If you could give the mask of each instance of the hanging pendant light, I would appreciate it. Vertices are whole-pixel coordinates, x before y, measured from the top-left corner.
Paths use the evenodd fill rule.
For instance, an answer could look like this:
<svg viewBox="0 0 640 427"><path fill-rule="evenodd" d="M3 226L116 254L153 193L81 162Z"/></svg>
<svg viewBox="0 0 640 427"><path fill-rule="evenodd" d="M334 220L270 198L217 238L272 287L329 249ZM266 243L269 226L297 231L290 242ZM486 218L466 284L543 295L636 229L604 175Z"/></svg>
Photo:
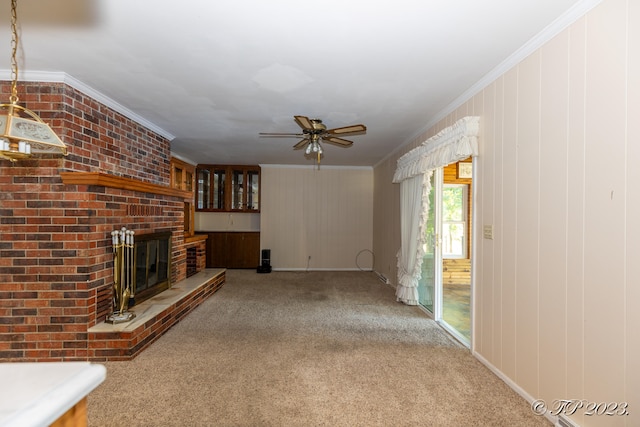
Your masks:
<svg viewBox="0 0 640 427"><path fill-rule="evenodd" d="M12 79L11 88L11 93L8 104L0 104L0 159L15 161L28 158L37 153L41 154L48 153L67 155L67 147L46 123L34 112L18 104L17 88L18 68L16 57L19 43L17 28L17 0L11 0L11 27L12 35L11 74Z"/></svg>

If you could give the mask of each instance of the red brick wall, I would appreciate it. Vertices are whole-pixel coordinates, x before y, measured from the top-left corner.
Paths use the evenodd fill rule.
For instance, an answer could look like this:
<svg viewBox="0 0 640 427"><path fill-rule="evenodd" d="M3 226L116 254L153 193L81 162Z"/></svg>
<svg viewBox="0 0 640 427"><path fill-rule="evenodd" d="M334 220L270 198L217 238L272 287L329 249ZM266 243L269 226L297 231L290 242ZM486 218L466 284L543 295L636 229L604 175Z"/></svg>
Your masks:
<svg viewBox="0 0 640 427"><path fill-rule="evenodd" d="M88 354L87 329L101 321L110 310L113 259L110 232L124 226L140 233L171 230L173 234L172 282L178 281L186 277L186 254L183 237L183 201L175 197L94 186L63 184L59 172L89 171L129 177L156 184L169 186L169 172L170 148L169 141L66 85L55 83L28 83L17 86L20 103L40 115L68 145L69 155L63 158L31 159L15 163L0 160L0 361L86 360ZM8 82L0 82L0 102L7 102L10 88ZM137 212L152 212L142 216Z"/></svg>
<svg viewBox="0 0 640 427"><path fill-rule="evenodd" d="M201 271L206 268L206 240L198 239L200 240L185 243L185 249L187 253L187 269L192 268L194 269L193 273ZM191 254L188 253L191 251Z"/></svg>
<svg viewBox="0 0 640 427"><path fill-rule="evenodd" d="M201 271L205 269L206 267L206 242L204 241L200 241L196 246L196 265L197 271Z"/></svg>

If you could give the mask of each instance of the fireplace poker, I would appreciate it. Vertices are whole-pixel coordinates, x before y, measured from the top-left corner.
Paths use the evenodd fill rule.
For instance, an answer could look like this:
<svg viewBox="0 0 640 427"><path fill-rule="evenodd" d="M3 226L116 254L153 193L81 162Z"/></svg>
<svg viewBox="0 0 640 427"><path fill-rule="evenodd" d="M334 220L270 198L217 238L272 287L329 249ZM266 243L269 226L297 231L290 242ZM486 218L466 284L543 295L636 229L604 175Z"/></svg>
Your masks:
<svg viewBox="0 0 640 427"><path fill-rule="evenodd" d="M113 296L112 301L113 299L112 307L115 309L118 305L119 301L119 297L121 293L121 286L119 274L120 268L119 264L120 259L119 250L120 246L119 241L119 231L112 231L112 237L114 256L114 283Z"/></svg>
<svg viewBox="0 0 640 427"><path fill-rule="evenodd" d="M128 306L131 307L135 305L135 280L134 269L135 251L134 236L135 232L133 230L129 231L128 239L129 254L128 259L129 289L130 292Z"/></svg>

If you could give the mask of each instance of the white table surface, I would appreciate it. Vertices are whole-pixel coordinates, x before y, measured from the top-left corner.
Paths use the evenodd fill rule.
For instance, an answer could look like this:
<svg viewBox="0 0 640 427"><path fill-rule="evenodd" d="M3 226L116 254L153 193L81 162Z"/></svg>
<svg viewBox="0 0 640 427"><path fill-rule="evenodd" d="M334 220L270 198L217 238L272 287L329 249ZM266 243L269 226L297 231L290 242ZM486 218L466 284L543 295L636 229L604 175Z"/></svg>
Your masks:
<svg viewBox="0 0 640 427"><path fill-rule="evenodd" d="M0 363L0 427L32 427L49 426L104 381L106 374L106 368L102 365L85 362L46 362L42 363Z"/></svg>

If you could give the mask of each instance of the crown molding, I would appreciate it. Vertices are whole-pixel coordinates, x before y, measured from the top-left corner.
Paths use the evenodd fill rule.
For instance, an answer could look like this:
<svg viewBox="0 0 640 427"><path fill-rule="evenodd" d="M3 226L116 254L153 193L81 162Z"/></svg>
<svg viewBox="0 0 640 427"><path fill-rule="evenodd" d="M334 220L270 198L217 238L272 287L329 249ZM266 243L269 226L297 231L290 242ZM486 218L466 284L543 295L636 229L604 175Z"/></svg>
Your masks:
<svg viewBox="0 0 640 427"><path fill-rule="evenodd" d="M282 169L309 169L318 170L317 164L310 165L280 164L259 164L260 168L263 169L275 168ZM373 166L350 166L330 165L326 165L320 164L320 170L325 169L331 169L338 170L336 169L349 170L373 170Z"/></svg>

